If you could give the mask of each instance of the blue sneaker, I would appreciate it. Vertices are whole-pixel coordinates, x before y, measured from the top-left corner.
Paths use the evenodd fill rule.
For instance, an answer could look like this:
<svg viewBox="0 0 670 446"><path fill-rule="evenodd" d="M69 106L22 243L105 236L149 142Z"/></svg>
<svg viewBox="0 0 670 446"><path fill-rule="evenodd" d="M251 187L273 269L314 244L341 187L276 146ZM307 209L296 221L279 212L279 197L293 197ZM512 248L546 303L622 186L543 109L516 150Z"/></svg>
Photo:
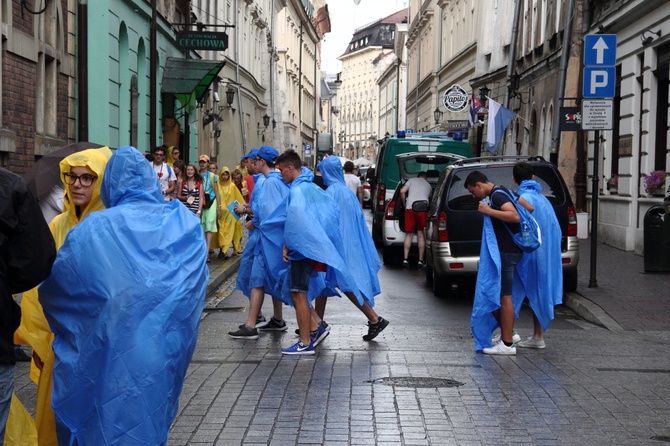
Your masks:
<svg viewBox="0 0 670 446"><path fill-rule="evenodd" d="M315 355L314 347L311 341L309 345L305 345L300 339L293 346L281 349L281 354L292 355Z"/></svg>
<svg viewBox="0 0 670 446"><path fill-rule="evenodd" d="M330 333L330 331L326 330L323 326L319 325L316 331L310 333L310 339L313 346L313 347L317 347Z"/></svg>

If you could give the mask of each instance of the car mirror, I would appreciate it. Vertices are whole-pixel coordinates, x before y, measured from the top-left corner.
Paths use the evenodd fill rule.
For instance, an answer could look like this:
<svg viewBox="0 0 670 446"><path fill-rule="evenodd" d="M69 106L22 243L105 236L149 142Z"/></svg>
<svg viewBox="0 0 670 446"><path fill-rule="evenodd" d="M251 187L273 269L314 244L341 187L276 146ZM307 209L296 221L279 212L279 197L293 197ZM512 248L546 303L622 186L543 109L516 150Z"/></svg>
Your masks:
<svg viewBox="0 0 670 446"><path fill-rule="evenodd" d="M429 204L428 200L419 200L412 203L412 210L416 212L427 212L429 208Z"/></svg>

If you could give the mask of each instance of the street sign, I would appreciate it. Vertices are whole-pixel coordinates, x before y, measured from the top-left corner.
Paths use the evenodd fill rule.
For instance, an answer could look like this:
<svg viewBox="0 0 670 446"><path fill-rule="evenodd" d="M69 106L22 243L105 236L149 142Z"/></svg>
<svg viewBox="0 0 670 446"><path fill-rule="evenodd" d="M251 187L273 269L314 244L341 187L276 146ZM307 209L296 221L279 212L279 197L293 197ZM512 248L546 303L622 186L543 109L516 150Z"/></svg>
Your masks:
<svg viewBox="0 0 670 446"><path fill-rule="evenodd" d="M305 153L310 153L312 149L312 148L311 144L305 144Z"/></svg>
<svg viewBox="0 0 670 446"><path fill-rule="evenodd" d="M582 101L582 130L611 130L613 127L613 101L610 99L586 99Z"/></svg>
<svg viewBox="0 0 670 446"><path fill-rule="evenodd" d="M616 57L617 37L613 34L604 35L598 34L592 34L584 36L584 58L583 81L583 89L582 96L585 98L613 98L615 93L616 73L615 65L616 63Z"/></svg>
<svg viewBox="0 0 670 446"><path fill-rule="evenodd" d="M581 107L560 107L560 131L576 131L581 130L582 118Z"/></svg>
<svg viewBox="0 0 670 446"><path fill-rule="evenodd" d="M610 98L614 97L615 90L616 72L615 67L584 67L584 76L583 80L584 84L583 93L583 98Z"/></svg>
<svg viewBox="0 0 670 446"><path fill-rule="evenodd" d="M584 66L614 66L616 63L617 36L613 34L592 34L584 36Z"/></svg>

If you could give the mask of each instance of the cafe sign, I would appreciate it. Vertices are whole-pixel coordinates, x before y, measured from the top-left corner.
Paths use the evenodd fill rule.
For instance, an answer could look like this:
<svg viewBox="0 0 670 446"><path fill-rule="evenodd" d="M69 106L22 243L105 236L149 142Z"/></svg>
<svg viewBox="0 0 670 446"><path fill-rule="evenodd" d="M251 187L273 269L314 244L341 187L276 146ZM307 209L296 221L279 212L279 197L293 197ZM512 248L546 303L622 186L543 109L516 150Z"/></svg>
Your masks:
<svg viewBox="0 0 670 446"><path fill-rule="evenodd" d="M177 43L179 47L185 50L214 51L225 51L228 47L228 36L226 32L187 31L177 32Z"/></svg>
<svg viewBox="0 0 670 446"><path fill-rule="evenodd" d="M453 84L450 88L446 90L443 96L443 103L446 109L451 112L461 112L467 107L469 98L467 93L459 84Z"/></svg>

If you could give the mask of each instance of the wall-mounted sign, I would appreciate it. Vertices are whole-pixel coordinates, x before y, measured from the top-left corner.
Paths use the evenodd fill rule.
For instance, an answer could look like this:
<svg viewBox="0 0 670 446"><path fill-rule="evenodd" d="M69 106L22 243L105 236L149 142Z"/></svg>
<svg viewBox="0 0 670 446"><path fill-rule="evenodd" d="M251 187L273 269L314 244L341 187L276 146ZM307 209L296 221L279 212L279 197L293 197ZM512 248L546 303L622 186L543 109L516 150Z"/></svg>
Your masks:
<svg viewBox="0 0 670 446"><path fill-rule="evenodd" d="M214 51L225 51L228 47L228 36L226 32L187 31L177 32L177 43L180 48L187 50Z"/></svg>
<svg viewBox="0 0 670 446"><path fill-rule="evenodd" d="M458 112L462 111L467 107L469 98L467 93L459 84L453 84L450 88L446 90L443 96L443 103L446 109L451 112Z"/></svg>
<svg viewBox="0 0 670 446"><path fill-rule="evenodd" d="M582 112L581 107L560 107L560 131L577 131L581 130L582 118Z"/></svg>

